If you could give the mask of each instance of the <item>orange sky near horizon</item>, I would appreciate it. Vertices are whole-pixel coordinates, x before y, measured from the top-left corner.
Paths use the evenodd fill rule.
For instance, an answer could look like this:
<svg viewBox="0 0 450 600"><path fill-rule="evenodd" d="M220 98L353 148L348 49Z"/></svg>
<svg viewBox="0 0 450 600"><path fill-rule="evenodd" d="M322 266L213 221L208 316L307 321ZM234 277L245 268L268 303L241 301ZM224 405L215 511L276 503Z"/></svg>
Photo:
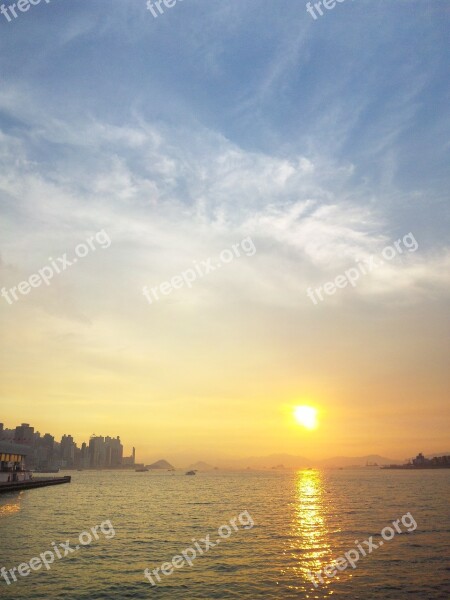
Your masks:
<svg viewBox="0 0 450 600"><path fill-rule="evenodd" d="M349 331L348 316L342 314L331 330L321 327L325 315L312 306L307 317L291 315L291 321L277 315L244 315L241 323L235 311L222 312L222 323L208 322L222 341L220 346L213 343L214 335L189 338L190 326L183 330L181 320L156 339L151 319L143 315L140 329L130 327L127 338L122 325L104 316L95 327L81 324L75 329L59 317L48 317L32 328L25 321L23 331L11 331L6 346L12 349L1 357L2 397L12 399L3 404L2 419L8 428L27 421L42 433L50 432L59 440L64 433L73 435L77 442L87 441L91 434L121 436L127 455L135 445L139 461L146 462L160 458L184 462L286 453L315 459L376 454L400 460L420 452L431 453L449 450L446 375L444 347L438 348L439 321L426 323L398 312L396 321L390 321L391 335L381 336L378 322L363 321ZM312 405L319 410L319 428L309 432L297 424L291 411L298 404ZM245 336L237 346L236 332L245 327ZM420 346L414 345L413 339L421 339ZM26 370L26 379L20 372L20 366ZM23 340L19 346L13 339Z"/></svg>

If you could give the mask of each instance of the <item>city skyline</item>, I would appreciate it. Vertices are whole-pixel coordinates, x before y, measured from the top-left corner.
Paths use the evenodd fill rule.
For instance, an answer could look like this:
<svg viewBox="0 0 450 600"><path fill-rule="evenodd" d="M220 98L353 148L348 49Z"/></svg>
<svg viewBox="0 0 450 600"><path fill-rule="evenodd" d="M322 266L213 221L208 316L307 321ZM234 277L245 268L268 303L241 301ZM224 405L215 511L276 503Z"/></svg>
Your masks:
<svg viewBox="0 0 450 600"><path fill-rule="evenodd" d="M112 468L142 466L158 461L168 459L168 463L177 463L177 467L200 463L211 468L216 464L223 468L244 468L250 464L255 467L274 468L279 466L271 463L278 460L287 460L286 468L294 468L295 464L299 466L312 465L332 466L335 459L335 466L345 465L351 466L351 459L355 460L355 464L361 466L361 460L381 460L383 464L389 464L392 460L401 463L414 459L417 449L408 456L384 456L370 452L366 455L334 456L328 455L320 459L313 456L304 456L284 454L277 452L262 456L244 456L232 455L228 456L206 455L199 456L188 451L178 456L172 456L162 451L147 455L143 455L132 445L132 456L123 456L123 446L119 436L114 437L98 435L93 432L89 437L89 443L76 441L74 436L70 434L62 434L60 443L56 440L57 436L49 433L42 435L29 423L22 423L11 428L5 427L4 423L0 422L0 441L4 440L20 444L29 445L31 439L35 445L36 436L40 436L41 441L48 444L56 444L58 460L50 466L64 468ZM101 447L106 443L119 441L120 447L119 459L105 462L94 458L93 452L97 452L97 444ZM430 457L437 456L445 456L450 454L448 450L442 449L436 453L425 451L425 455ZM18 437L17 432L24 429L28 431L28 437ZM74 460L73 452L76 447L78 454L78 459ZM31 466L41 468L44 464L34 464L35 460ZM83 454L83 448L88 451L81 458L79 453ZM100 449L99 452L104 454L104 450ZM72 450L72 455L66 454Z"/></svg>
<svg viewBox="0 0 450 600"><path fill-rule="evenodd" d="M59 442L48 432L42 435L29 423L24 422L12 428L7 428L4 423L0 423L0 441L6 441L30 448L26 461L27 467L34 469L80 468L84 469L133 467L136 463L135 449L133 446L131 456L124 456L120 435L115 437L92 434L87 442L82 441L79 447L72 434L63 434Z"/></svg>

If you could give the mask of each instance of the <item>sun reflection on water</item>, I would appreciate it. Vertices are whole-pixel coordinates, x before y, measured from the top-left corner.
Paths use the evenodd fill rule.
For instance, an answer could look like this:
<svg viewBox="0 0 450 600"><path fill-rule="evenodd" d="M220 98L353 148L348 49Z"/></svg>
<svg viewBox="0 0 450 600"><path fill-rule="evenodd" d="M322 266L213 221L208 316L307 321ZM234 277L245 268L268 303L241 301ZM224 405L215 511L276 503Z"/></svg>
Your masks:
<svg viewBox="0 0 450 600"><path fill-rule="evenodd" d="M0 518L10 516L17 513L21 510L21 505L22 493L21 491L18 495L7 499L3 498L0 502Z"/></svg>
<svg viewBox="0 0 450 600"><path fill-rule="evenodd" d="M291 587L306 593L306 597L322 597L326 595L332 595L333 591L329 589L330 580L325 577L323 585L319 583L319 588L315 588L309 575L322 569L331 561L330 535L326 519L326 506L330 500L327 496L324 486L323 474L319 471L313 470L303 470L297 472L294 479L295 491L295 499L288 550L291 557L289 575L294 576L295 583Z"/></svg>

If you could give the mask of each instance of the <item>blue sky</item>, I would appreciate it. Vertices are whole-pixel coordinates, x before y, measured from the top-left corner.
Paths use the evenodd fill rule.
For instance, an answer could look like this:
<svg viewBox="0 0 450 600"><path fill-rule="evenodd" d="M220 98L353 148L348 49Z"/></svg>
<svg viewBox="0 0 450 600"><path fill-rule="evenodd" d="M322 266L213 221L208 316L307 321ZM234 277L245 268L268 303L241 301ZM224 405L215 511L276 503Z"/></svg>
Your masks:
<svg viewBox="0 0 450 600"><path fill-rule="evenodd" d="M420 215L428 237L445 236L445 191L448 160L448 46L447 42L449 8L446 2L401 1L343 2L314 22L301 1L273 2L258 0L228 2L185 0L154 20L142 0L54 1L40 4L11 23L1 19L3 106L1 122L5 130L18 126L23 136L31 128L30 119L51 117L74 124L91 119L119 126L135 124L138 118L172 128L203 129L220 135L243 150L284 158L300 155L356 167L351 185L368 184L379 197L370 199L396 220L405 218L413 224ZM61 150L48 146L45 153L50 160ZM434 216L430 223L430 205ZM39 141L39 155L44 151Z"/></svg>
<svg viewBox="0 0 450 600"><path fill-rule="evenodd" d="M211 343L212 322L225 346L210 360L225 361L240 371L277 364L279 381L286 381L286 397L296 387L323 392L337 375L333 352L342 355L342 343L355 362L344 367L346 382L362 359L355 340L345 341L349 327L375 345L380 323L390 332L411 327L411 334L398 341L398 352L424 335L418 320L431 332L442 330L448 298L448 195L449 133L448 40L450 3L439 0L347 0L313 21L301 0L184 0L154 20L144 0L53 0L33 7L9 23L0 14L0 134L2 229L0 263L3 285L10 287L93 232L105 228L114 240L110 250L11 307L2 307L8 316L6 340L26 330L31 350L38 352L45 335L43 357L53 360L65 351L106 399L110 389L97 382L93 346L100 371L117 373L116 354L122 346L133 349L120 364L123 380L144 377L141 355L155 356L161 346L168 348L150 389L158 404L176 396L180 402L201 396L214 405L218 379L204 382L184 372L175 388L169 370L171 351L179 361L203 360ZM251 234L258 255L149 311L141 295L141 287L168 279L195 259L208 257ZM329 298L326 306L314 307L306 296L306 287L319 285L411 230L419 242L419 251L394 262L357 287ZM444 406L441 359L430 367L428 341L414 358L404 353L393 388L401 387L401 375L424 363L423 392L434 379L436 411ZM30 385L58 396L69 382L55 387L37 359L31 360ZM232 361L232 348L243 325L253 337L242 365ZM9 375L5 395L28 411L26 395L16 377ZM310 344L324 348L324 373L319 374ZM89 403L88 385L77 387L75 403ZM345 395L349 411L367 380ZM226 385L227 402L238 401L242 390ZM19 354L7 358L9 373L25 358ZM137 384L134 400L136 411L144 403ZM291 330L304 333L305 339L292 340ZM395 454L396 446L387 440L385 450ZM215 323L216 313L223 315L223 328ZM249 382L243 393L257 395ZM436 352L441 358L445 348L438 341ZM270 405L262 418L272 419ZM299 360L306 368L296 373Z"/></svg>

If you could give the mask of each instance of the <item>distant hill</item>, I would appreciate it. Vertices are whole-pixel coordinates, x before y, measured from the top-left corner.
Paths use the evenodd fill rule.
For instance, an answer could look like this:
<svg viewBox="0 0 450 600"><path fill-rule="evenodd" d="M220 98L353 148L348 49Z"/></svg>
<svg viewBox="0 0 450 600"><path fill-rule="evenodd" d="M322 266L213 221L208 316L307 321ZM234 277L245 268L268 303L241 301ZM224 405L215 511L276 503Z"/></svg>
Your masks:
<svg viewBox="0 0 450 600"><path fill-rule="evenodd" d="M188 470L207 471L214 470L215 467L203 461L199 461L187 467Z"/></svg>
<svg viewBox="0 0 450 600"><path fill-rule="evenodd" d="M362 466L366 466L367 463L372 464L377 463L378 465L397 464L404 464L404 460L393 459L377 455L366 455L359 457L334 457L315 462L317 466L326 467L339 467Z"/></svg>
<svg viewBox="0 0 450 600"><path fill-rule="evenodd" d="M149 469L150 470L163 470L174 469L174 468L170 463L165 460L159 460L145 467Z"/></svg>
<svg viewBox="0 0 450 600"><path fill-rule="evenodd" d="M224 462L224 467L233 469L273 469L277 470L288 469L302 469L310 467L322 468L343 467L348 467L352 466L361 467L371 464L377 463L378 465L395 464L404 464L405 460L394 459L377 455L367 455L356 457L349 457L341 456L320 460L314 460L301 456L297 456L285 454L274 454L269 456L259 457L252 457L240 459L230 459Z"/></svg>
<svg viewBox="0 0 450 600"><path fill-rule="evenodd" d="M266 456L226 459L217 459L217 466L222 469L239 470L280 470L304 469L309 467L322 468L336 468L363 467L376 464L379 466L395 464L402 465L411 457L406 457L402 459L395 459L375 454L352 457L350 456L339 456L318 460L312 460L303 456L298 456L286 454L273 454ZM210 470L214 468L210 464L200 461L188 467L192 470ZM438 456L450 455L450 452L434 453L425 456L431 458Z"/></svg>
<svg viewBox="0 0 450 600"><path fill-rule="evenodd" d="M253 469L270 469L280 466L287 469L299 469L312 466L312 461L304 457L284 454L273 454L273 455L261 457L252 457L240 459L230 459L225 462L223 466L227 468L244 469L248 468Z"/></svg>

